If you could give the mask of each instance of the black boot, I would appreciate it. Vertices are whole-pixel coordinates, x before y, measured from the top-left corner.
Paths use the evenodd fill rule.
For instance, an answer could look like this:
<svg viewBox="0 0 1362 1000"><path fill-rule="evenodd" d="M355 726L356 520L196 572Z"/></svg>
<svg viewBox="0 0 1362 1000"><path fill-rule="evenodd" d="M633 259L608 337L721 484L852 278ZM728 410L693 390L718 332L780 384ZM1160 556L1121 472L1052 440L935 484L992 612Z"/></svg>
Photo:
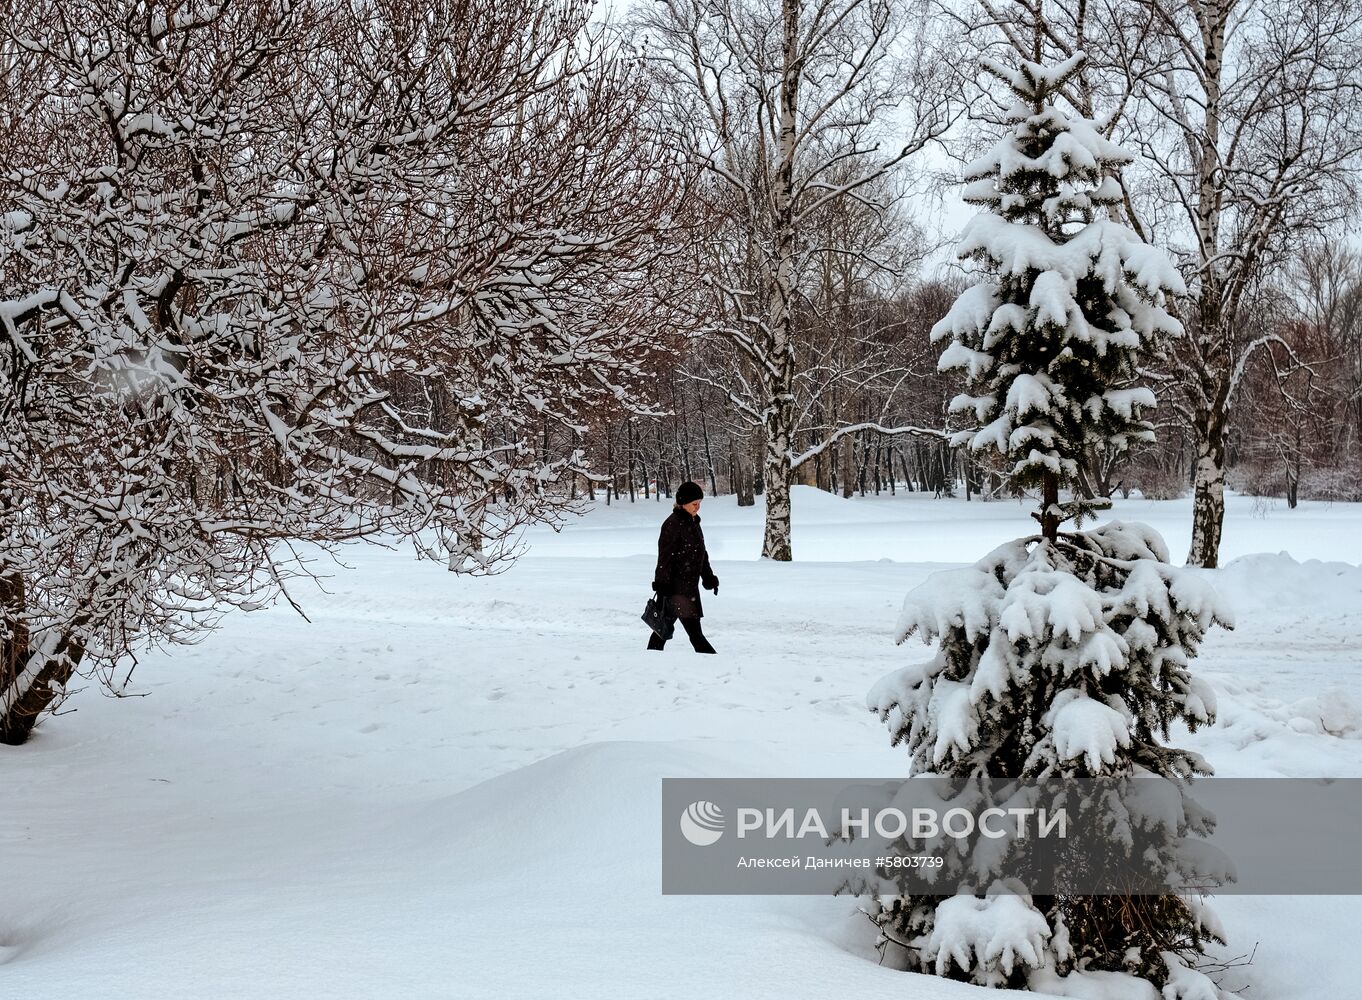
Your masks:
<svg viewBox="0 0 1362 1000"><path fill-rule="evenodd" d="M700 619L696 618L680 619L696 653L714 654L717 652L708 641L702 631Z"/></svg>

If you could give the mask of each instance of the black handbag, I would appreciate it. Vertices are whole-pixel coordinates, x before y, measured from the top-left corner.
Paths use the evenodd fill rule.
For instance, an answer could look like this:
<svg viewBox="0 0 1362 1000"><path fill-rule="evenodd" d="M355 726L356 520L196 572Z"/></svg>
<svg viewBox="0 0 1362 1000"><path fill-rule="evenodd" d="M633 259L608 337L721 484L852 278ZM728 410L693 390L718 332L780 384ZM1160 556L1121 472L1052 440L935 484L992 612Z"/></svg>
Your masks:
<svg viewBox="0 0 1362 1000"><path fill-rule="evenodd" d="M641 618L663 642L673 637L675 620L670 613L669 600L666 596L656 594L649 598Z"/></svg>

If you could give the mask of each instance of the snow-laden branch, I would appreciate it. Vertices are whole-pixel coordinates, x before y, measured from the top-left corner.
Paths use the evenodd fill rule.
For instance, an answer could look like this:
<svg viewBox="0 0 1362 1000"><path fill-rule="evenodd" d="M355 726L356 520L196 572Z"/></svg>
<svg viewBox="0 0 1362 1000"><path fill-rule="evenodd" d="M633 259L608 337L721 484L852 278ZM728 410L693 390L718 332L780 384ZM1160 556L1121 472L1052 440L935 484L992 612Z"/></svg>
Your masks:
<svg viewBox="0 0 1362 1000"><path fill-rule="evenodd" d="M847 435L868 431L891 437L904 435L946 441L951 437L945 431L908 425L898 426L886 426L876 422L867 422L840 427L818 444L797 455L791 456L791 466L795 469L821 454Z"/></svg>
<svg viewBox="0 0 1362 1000"><path fill-rule="evenodd" d="M662 337L695 328L687 311L700 282L673 264L689 210L686 169L662 150L640 68L589 28L587 13L571 4L477 0L456 7L224 4L161 20L88 10L77 20L58 0L32 0L11 17L0 116L24 124L0 134L0 413L6 428L0 471L8 501L0 507L0 741L20 741L76 670L101 672L144 643L191 641L229 608L256 609L276 599L289 576L311 572L290 542L327 546L353 537L404 540L458 572L495 573L515 555L522 526L570 511L582 453L547 443L573 439L604 406L634 409Z"/></svg>

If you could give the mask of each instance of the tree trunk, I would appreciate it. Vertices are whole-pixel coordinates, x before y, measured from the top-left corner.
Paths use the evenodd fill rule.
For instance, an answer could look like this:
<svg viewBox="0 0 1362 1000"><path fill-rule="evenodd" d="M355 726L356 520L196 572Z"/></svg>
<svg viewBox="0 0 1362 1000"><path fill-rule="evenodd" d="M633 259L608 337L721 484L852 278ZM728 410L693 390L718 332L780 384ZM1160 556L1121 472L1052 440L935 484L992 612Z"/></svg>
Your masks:
<svg viewBox="0 0 1362 1000"><path fill-rule="evenodd" d="M26 649L23 661L25 669L5 678L6 683L0 693L0 744L16 746L26 742L41 715L60 695L83 654L83 646L65 637L54 652L46 654L40 650Z"/></svg>
<svg viewBox="0 0 1362 1000"><path fill-rule="evenodd" d="M766 506L762 557L780 561L791 561L790 491L793 472L791 458L795 403L794 384L794 261L795 245L794 166L798 135L797 113L802 69L799 65L800 0L782 0L783 29L782 42L782 73L779 97L780 129L779 159L774 188L774 265L765 384L768 400L764 425L766 443L762 477Z"/></svg>
<svg viewBox="0 0 1362 1000"><path fill-rule="evenodd" d="M689 481L692 477L690 461L691 453L688 416L684 404L684 396L677 392L675 376L672 380L673 410L674 408L673 432L680 464L680 471L684 481ZM670 480L668 479L666 496L671 497Z"/></svg>
<svg viewBox="0 0 1362 1000"><path fill-rule="evenodd" d="M1092 500L1096 499L1096 493L1092 484L1092 479L1098 477L1088 470L1097 468L1090 451L1077 466L1076 484L1080 495L1083 499Z"/></svg>
<svg viewBox="0 0 1362 1000"><path fill-rule="evenodd" d="M1221 414L1200 422L1201 432L1195 474L1193 508L1193 530L1187 565L1216 569L1223 528L1226 440L1226 424Z"/></svg>
<svg viewBox="0 0 1362 1000"><path fill-rule="evenodd" d="M670 496L670 465L666 456L666 446L659 427L656 437L658 452L658 459L657 480L654 486L654 498L659 501L665 489Z"/></svg>
<svg viewBox="0 0 1362 1000"><path fill-rule="evenodd" d="M788 425L780 420L768 420L768 435L764 467L766 513L762 557L778 561L792 561L790 488L791 484L790 446Z"/></svg>
<svg viewBox="0 0 1362 1000"><path fill-rule="evenodd" d="M1218 150L1220 129L1222 53L1229 9L1212 5L1198 15L1204 50L1205 114L1198 159L1197 218L1198 240L1204 260L1198 299L1199 327L1195 334L1207 345L1202 354L1210 360L1212 369L1231 367L1224 347L1229 340L1216 261L1220 248L1221 203L1217 181L1223 166ZM1218 553L1223 527L1227 424L1229 388L1227 380L1216 386L1203 376L1203 396L1210 401L1211 413L1197 421L1198 453L1194 479L1193 530L1187 565L1211 568L1218 566Z"/></svg>
<svg viewBox="0 0 1362 1000"><path fill-rule="evenodd" d="M612 495L615 485L615 471L613 445L613 434L607 424L607 471L609 478L605 490L606 505L610 506L612 502Z"/></svg>
<svg viewBox="0 0 1362 1000"><path fill-rule="evenodd" d="M841 458L840 491L843 498L848 499L852 497L854 490L853 435L848 434L843 437L840 448Z"/></svg>
<svg viewBox="0 0 1362 1000"><path fill-rule="evenodd" d="M628 420L626 424L627 464L626 472L629 489L629 497L631 504L636 502L635 469L635 449L632 420Z"/></svg>
<svg viewBox="0 0 1362 1000"><path fill-rule="evenodd" d="M711 447L710 437L707 428L707 421L702 405L700 415L701 419L702 437L706 466L711 488L710 496L718 496L717 477Z"/></svg>
<svg viewBox="0 0 1362 1000"><path fill-rule="evenodd" d="M736 443L730 440L732 479L731 488L737 496L737 503L739 507L748 507L755 506L755 502L753 478L748 457L737 447Z"/></svg>
<svg viewBox="0 0 1362 1000"><path fill-rule="evenodd" d="M23 576L16 571L0 575L0 613L4 613L0 634L0 700L0 738L0 742L15 744L23 742L27 734L20 736L16 727L14 739L9 738L13 724L8 706L10 699L18 694L17 689L10 693L21 671L26 667L29 655L29 630L19 617L25 606L25 588Z"/></svg>
<svg viewBox="0 0 1362 1000"><path fill-rule="evenodd" d="M1043 537L1050 541L1056 541L1061 518L1058 510L1059 498L1059 479L1056 473L1046 471L1043 475L1042 488L1042 505L1040 521Z"/></svg>
<svg viewBox="0 0 1362 1000"><path fill-rule="evenodd" d="M819 452L812 461L812 468L811 483L808 478L804 481L817 488L822 489L824 484L823 453ZM821 402L814 408L814 422L819 428L824 425L825 416ZM811 446L817 444L818 433L810 432L808 441Z"/></svg>
<svg viewBox="0 0 1362 1000"><path fill-rule="evenodd" d="M856 449L857 463L857 486L862 497L867 496L867 480L868 448L862 434L857 434L857 445Z"/></svg>
<svg viewBox="0 0 1362 1000"><path fill-rule="evenodd" d="M54 645L39 643L36 649L30 631L20 616L26 604L25 583L22 574L12 572L0 577L0 613L4 613L0 634L0 744L15 746L26 743L43 711L56 701L84 654L84 644L67 635Z"/></svg>
<svg viewBox="0 0 1362 1000"><path fill-rule="evenodd" d="M1287 485L1287 500L1289 509L1296 509L1298 502L1299 482L1303 460L1302 427L1304 417L1296 413L1295 418L1293 446L1289 450L1286 456L1285 466Z"/></svg>

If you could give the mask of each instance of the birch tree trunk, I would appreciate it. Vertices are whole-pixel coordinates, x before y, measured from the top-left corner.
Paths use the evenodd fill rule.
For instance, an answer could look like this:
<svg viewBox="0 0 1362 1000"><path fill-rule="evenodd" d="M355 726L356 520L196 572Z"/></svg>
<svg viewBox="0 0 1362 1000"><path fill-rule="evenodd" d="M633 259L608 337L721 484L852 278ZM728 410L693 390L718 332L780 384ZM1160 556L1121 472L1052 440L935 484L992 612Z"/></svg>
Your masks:
<svg viewBox="0 0 1362 1000"><path fill-rule="evenodd" d="M1199 328L1194 334L1199 340L1198 354L1209 361L1222 353L1218 348L1225 342L1227 331L1223 331L1222 286L1218 256L1223 199L1217 197L1217 172L1221 169L1220 142L1222 86L1221 81L1227 11L1227 6L1213 3L1197 5L1197 22L1202 38L1203 52L1205 108L1199 136L1196 218L1198 239L1204 261L1198 302ZM1202 419L1194 421L1192 429L1198 443L1194 487L1192 536L1187 563L1194 566L1216 568L1224 515L1225 443L1229 392L1209 393L1202 393L1211 403Z"/></svg>
<svg viewBox="0 0 1362 1000"><path fill-rule="evenodd" d="M1228 408L1220 408L1204 415L1198 434L1194 489L1192 539L1187 561L1188 565L1214 568L1218 567L1218 554L1223 531L1228 423Z"/></svg>
<svg viewBox="0 0 1362 1000"><path fill-rule="evenodd" d="M770 402L765 411L765 451L764 472L766 505L762 557L782 562L792 560L790 494L792 475L792 450L796 399L794 393L795 362L793 333L795 228L794 219L794 164L796 151L797 117L801 72L797 62L801 0L782 0L782 76L780 86L780 158L774 191L776 263L770 331L769 363L763 368Z"/></svg>

